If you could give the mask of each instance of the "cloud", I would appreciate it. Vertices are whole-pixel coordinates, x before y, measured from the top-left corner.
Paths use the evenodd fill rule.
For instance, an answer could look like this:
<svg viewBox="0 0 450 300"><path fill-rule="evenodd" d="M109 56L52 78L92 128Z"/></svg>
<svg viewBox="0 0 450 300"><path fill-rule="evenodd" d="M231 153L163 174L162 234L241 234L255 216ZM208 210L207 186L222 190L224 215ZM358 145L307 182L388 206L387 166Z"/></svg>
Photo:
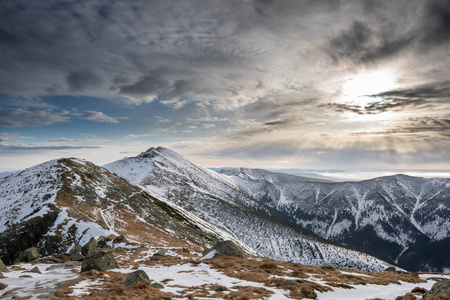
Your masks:
<svg viewBox="0 0 450 300"><path fill-rule="evenodd" d="M118 118L111 117L106 115L102 112L94 111L86 111L83 115L82 117L83 119L95 122L114 123L119 123Z"/></svg>
<svg viewBox="0 0 450 300"><path fill-rule="evenodd" d="M50 151L55 150L66 150L87 149L97 149L102 147L96 146L30 146L14 145L10 145L0 144L0 152L4 152L9 151L7 152L16 151L30 151L30 152L46 150Z"/></svg>
<svg viewBox="0 0 450 300"><path fill-rule="evenodd" d="M9 128L17 128L35 126L47 126L51 125L55 123L65 122L69 121L69 119L64 112L60 113L54 113L47 111L32 111L21 109L16 109L9 112L0 112L0 127Z"/></svg>
<svg viewBox="0 0 450 300"><path fill-rule="evenodd" d="M104 80L102 76L97 72L90 69L84 69L84 70L73 72L67 75L66 80L68 84L71 91L82 91L86 89L91 87L96 88L101 86Z"/></svg>
<svg viewBox="0 0 450 300"><path fill-rule="evenodd" d="M343 60L349 60L358 63L368 63L375 62L382 59L388 58L397 54L411 45L414 40L414 36L411 34L406 34L396 37L394 33L377 32L368 27L368 25L356 19L350 26L350 27L331 39L326 47L326 51L331 58L336 62Z"/></svg>

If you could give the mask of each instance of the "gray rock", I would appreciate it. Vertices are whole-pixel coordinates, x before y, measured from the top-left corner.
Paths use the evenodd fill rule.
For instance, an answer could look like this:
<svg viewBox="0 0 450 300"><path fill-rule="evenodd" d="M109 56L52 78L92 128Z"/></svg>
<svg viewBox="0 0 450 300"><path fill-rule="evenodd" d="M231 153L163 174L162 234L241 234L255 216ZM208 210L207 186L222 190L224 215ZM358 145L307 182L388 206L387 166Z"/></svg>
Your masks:
<svg viewBox="0 0 450 300"><path fill-rule="evenodd" d="M8 271L6 266L0 258L0 272L6 272Z"/></svg>
<svg viewBox="0 0 450 300"><path fill-rule="evenodd" d="M292 280L285 280L282 284L282 286L291 286L298 285L299 283L299 282Z"/></svg>
<svg viewBox="0 0 450 300"><path fill-rule="evenodd" d="M187 248L182 248L182 252L186 253L190 253L190 250Z"/></svg>
<svg viewBox="0 0 450 300"><path fill-rule="evenodd" d="M439 294L443 294L447 296L449 296L450 294L450 280L446 279L444 279L439 282L435 283L429 291L424 294L423 295L422 299L426 299L432 296L438 295Z"/></svg>
<svg viewBox="0 0 450 300"><path fill-rule="evenodd" d="M3 289L7 288L8 285L4 283L1 283L0 281L0 290L5 290Z"/></svg>
<svg viewBox="0 0 450 300"><path fill-rule="evenodd" d="M20 253L18 257L14 260L14 264L17 264L23 262L27 262L31 261L40 257L40 255L38 251L35 247L31 247Z"/></svg>
<svg viewBox="0 0 450 300"><path fill-rule="evenodd" d="M82 251L82 246L79 244L75 244L74 248L71 250L69 254L72 254L74 252L82 253L83 249Z"/></svg>
<svg viewBox="0 0 450 300"><path fill-rule="evenodd" d="M71 261L81 261L85 259L86 257L80 253L75 251L71 253Z"/></svg>
<svg viewBox="0 0 450 300"><path fill-rule="evenodd" d="M396 270L395 267L389 267L385 269L384 272L394 272L395 274Z"/></svg>
<svg viewBox="0 0 450 300"><path fill-rule="evenodd" d="M220 291L226 291L229 289L224 286L218 286L218 287L214 290L219 292Z"/></svg>
<svg viewBox="0 0 450 300"><path fill-rule="evenodd" d="M87 257L94 254L95 253L99 252L97 240L96 242L95 238L91 238L89 242L85 245L83 246L82 251L81 253L85 256Z"/></svg>
<svg viewBox="0 0 450 300"><path fill-rule="evenodd" d="M35 273L42 274L42 273L38 267L36 267L32 268L32 269L27 272L30 272Z"/></svg>
<svg viewBox="0 0 450 300"><path fill-rule="evenodd" d="M89 271L94 269L100 271L104 271L116 268L119 268L119 265L116 260L112 252L111 251L107 252L100 251L90 256L83 260L81 270L81 272Z"/></svg>
<svg viewBox="0 0 450 300"><path fill-rule="evenodd" d="M210 249L206 250L203 254L203 256L207 255L210 251L216 250L216 254L223 255L229 255L238 256L244 258L245 258L245 254L243 250L236 244L233 242L229 240L225 241L222 241L217 243Z"/></svg>
<svg viewBox="0 0 450 300"><path fill-rule="evenodd" d="M123 284L129 286L133 286L140 282L150 285L151 283L151 281L148 276L146 272L142 270L137 270L129 275Z"/></svg>

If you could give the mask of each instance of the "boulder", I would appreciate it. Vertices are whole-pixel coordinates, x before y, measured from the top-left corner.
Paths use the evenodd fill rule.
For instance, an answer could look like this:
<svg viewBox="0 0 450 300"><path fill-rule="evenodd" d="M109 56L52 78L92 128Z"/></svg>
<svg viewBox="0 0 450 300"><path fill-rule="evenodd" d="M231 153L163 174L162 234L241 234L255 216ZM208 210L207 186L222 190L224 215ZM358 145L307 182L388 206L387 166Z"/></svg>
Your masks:
<svg viewBox="0 0 450 300"><path fill-rule="evenodd" d="M71 261L83 261L86 257L79 252L74 251L74 252L71 253Z"/></svg>
<svg viewBox="0 0 450 300"><path fill-rule="evenodd" d="M5 290L3 289L7 288L8 285L0 282L0 290Z"/></svg>
<svg viewBox="0 0 450 300"><path fill-rule="evenodd" d="M0 272L7 272L7 268L6 266L0 258Z"/></svg>
<svg viewBox="0 0 450 300"><path fill-rule="evenodd" d="M74 248L71 250L69 254L73 254L71 253L76 252L82 253L83 249L82 251L82 246L79 244L75 244Z"/></svg>
<svg viewBox="0 0 450 300"><path fill-rule="evenodd" d="M38 251L35 247L31 247L20 253L18 257L14 260L14 264L17 264L23 262L27 262L31 261L40 257L40 255Z"/></svg>
<svg viewBox="0 0 450 300"><path fill-rule="evenodd" d="M119 268L119 264L117 262L112 252L111 251L107 252L100 251L90 256L85 258L82 263L81 272L89 271L94 269L100 271L104 271L116 268Z"/></svg>
<svg viewBox="0 0 450 300"><path fill-rule="evenodd" d="M125 243L128 243L128 240L123 235L119 235L121 236L117 236L115 239L114 237L113 244Z"/></svg>
<svg viewBox="0 0 450 300"><path fill-rule="evenodd" d="M30 270L27 272L42 274L42 273L38 267L35 267Z"/></svg>
<svg viewBox="0 0 450 300"><path fill-rule="evenodd" d="M395 273L396 272L396 268L394 267L389 267L385 269L384 272L394 272Z"/></svg>
<svg viewBox="0 0 450 300"><path fill-rule="evenodd" d="M97 240L96 242L95 238L91 238L89 242L83 246L82 251L81 253L85 256L87 257L94 254L95 253L99 252Z"/></svg>
<svg viewBox="0 0 450 300"><path fill-rule="evenodd" d="M426 299L433 296L441 294L443 294L446 296L450 296L450 280L446 279L444 279L439 282L435 283L429 291L424 294L423 295L422 299ZM448 299L446 298L441 298L444 299Z"/></svg>
<svg viewBox="0 0 450 300"><path fill-rule="evenodd" d="M151 284L150 285L150 286L158 289L162 289L165 287L161 284L156 282Z"/></svg>
<svg viewBox="0 0 450 300"><path fill-rule="evenodd" d="M102 238L101 238L97 241L99 249L100 248L107 248L111 246L107 244L112 241L112 239L108 237L104 237Z"/></svg>
<svg viewBox="0 0 450 300"><path fill-rule="evenodd" d="M236 244L229 240L225 240L227 241L221 241L217 243L210 249L206 250L203 254L203 256L206 256L210 252L215 250L215 253L221 255L227 255L238 256L244 258L245 258L245 254L243 250Z"/></svg>
<svg viewBox="0 0 450 300"><path fill-rule="evenodd" d="M142 270L137 270L129 275L123 284L129 286L133 286L140 282L150 285L151 283L151 281L148 276L146 272Z"/></svg>
<svg viewBox="0 0 450 300"><path fill-rule="evenodd" d="M294 286L299 284L299 282L292 280L285 280L282 284L282 286Z"/></svg>

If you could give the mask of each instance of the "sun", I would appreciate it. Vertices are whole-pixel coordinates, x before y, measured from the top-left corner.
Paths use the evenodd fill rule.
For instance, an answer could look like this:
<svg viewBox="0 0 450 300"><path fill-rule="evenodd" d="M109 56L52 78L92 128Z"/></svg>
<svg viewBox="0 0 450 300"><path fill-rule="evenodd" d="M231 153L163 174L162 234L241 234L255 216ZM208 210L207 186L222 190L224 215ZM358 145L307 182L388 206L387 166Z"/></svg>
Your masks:
<svg viewBox="0 0 450 300"><path fill-rule="evenodd" d="M367 72L358 74L342 85L342 97L345 102L352 102L360 104L374 99L368 95L375 95L387 91L391 90L396 88L396 79L393 71L388 70L376 70L378 71Z"/></svg>

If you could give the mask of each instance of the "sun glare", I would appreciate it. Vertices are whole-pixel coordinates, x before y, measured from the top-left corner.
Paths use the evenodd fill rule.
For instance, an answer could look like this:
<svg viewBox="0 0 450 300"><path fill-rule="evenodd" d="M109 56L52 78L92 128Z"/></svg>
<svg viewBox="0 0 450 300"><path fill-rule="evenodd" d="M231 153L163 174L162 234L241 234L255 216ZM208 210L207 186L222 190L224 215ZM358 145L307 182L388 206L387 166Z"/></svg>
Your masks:
<svg viewBox="0 0 450 300"><path fill-rule="evenodd" d="M395 78L393 72L384 70L375 71L366 73L362 73L357 75L345 83L342 87L342 91L343 97L346 102L350 101L359 103L367 101L367 96L371 95L375 95L380 93L394 89L396 87Z"/></svg>

